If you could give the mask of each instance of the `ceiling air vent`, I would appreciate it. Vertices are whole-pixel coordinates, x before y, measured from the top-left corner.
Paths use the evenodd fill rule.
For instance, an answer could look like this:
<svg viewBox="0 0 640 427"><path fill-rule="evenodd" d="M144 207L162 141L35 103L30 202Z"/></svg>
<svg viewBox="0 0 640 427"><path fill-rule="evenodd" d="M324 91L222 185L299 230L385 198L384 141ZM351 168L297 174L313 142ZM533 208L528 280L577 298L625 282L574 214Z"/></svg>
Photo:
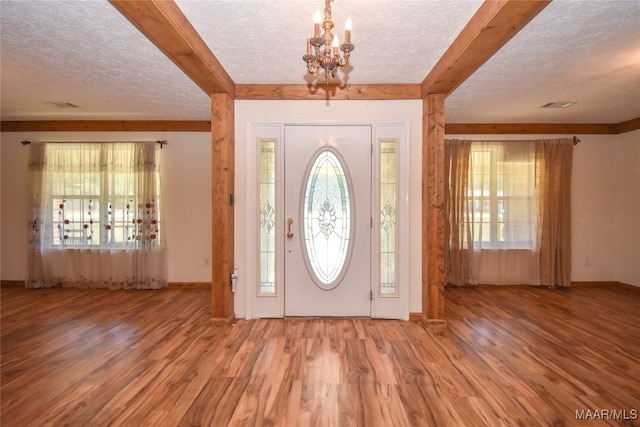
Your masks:
<svg viewBox="0 0 640 427"><path fill-rule="evenodd" d="M575 102L563 101L560 101L556 102L550 102L540 107L543 108L567 108L572 106L575 105Z"/></svg>
<svg viewBox="0 0 640 427"><path fill-rule="evenodd" d="M67 108L79 108L78 106L72 103L68 102L43 102L47 105L54 108L64 109Z"/></svg>

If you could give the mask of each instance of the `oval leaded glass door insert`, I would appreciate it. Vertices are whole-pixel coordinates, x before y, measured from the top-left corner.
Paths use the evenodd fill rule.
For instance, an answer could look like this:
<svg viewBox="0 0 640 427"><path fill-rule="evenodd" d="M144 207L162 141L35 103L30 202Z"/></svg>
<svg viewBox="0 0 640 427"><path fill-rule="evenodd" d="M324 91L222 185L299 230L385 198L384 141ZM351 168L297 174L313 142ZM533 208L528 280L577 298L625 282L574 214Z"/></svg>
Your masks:
<svg viewBox="0 0 640 427"><path fill-rule="evenodd" d="M304 189L302 223L306 264L310 274L316 284L323 289L330 290L339 285L348 264L351 252L353 210L353 206L348 173L343 163L334 151L330 149L324 149L319 152L312 161L312 165L308 170L306 185Z"/></svg>

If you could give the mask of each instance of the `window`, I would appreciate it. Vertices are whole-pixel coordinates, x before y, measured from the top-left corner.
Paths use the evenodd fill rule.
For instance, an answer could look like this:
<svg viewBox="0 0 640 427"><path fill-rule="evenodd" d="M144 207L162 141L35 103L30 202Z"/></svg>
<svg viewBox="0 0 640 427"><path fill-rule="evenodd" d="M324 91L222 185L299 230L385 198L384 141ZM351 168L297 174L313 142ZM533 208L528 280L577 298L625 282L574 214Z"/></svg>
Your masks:
<svg viewBox="0 0 640 427"><path fill-rule="evenodd" d="M43 245L54 248L77 247L81 248L122 247L136 246L143 242L159 244L161 238L160 223L160 198L156 190L141 197L140 187L156 187L156 181L149 183L135 163L145 163L136 153L140 148L130 143L66 143L62 144L46 144L47 165L44 171L43 185L47 190L46 203L50 211L46 225L52 229Z"/></svg>
<svg viewBox="0 0 640 427"><path fill-rule="evenodd" d="M342 162L332 150L327 149L320 152L315 159L308 175L304 195L303 218L304 229L305 252L311 268L310 273L318 285L325 289L330 289L338 285L346 268L351 248L353 223L352 210L353 212L351 193L346 171Z"/></svg>
<svg viewBox="0 0 640 427"><path fill-rule="evenodd" d="M469 173L468 201L473 240L475 249L534 249L536 244L536 222L535 149L531 143L510 143L501 144L487 143L473 144L471 147Z"/></svg>
<svg viewBox="0 0 640 427"><path fill-rule="evenodd" d="M275 195L276 189L275 174L276 172L275 167L276 163L275 152L276 144L274 140L260 140L258 143L259 156L258 160L259 164L259 233L259 254L260 262L258 295L276 295L276 204Z"/></svg>
<svg viewBox="0 0 640 427"><path fill-rule="evenodd" d="M383 296L397 295L396 267L397 241L397 142L393 140L381 140L380 145L380 252L380 275L379 294Z"/></svg>

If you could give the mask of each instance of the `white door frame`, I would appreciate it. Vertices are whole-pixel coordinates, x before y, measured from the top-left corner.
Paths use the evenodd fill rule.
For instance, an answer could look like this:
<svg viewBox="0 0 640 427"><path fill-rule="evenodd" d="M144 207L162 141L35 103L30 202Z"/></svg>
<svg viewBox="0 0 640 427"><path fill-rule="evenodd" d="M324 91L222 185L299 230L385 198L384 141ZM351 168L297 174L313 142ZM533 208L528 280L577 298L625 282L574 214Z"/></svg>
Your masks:
<svg viewBox="0 0 640 427"><path fill-rule="evenodd" d="M284 150L284 129L286 125L303 125L350 126L367 125L372 127L372 138L374 145L373 166L372 199L374 207L379 205L379 151L377 142L383 139L395 139L398 144L398 217L397 277L398 293L395 297L380 296L374 291L371 309L371 318L393 318L405 320L409 319L410 206L410 161L409 120L371 121L317 121L313 122L290 120L247 120L245 128L245 147L238 153L244 155L244 195L236 194L236 207L245 220L244 233L235 233L235 245L244 256L241 263L237 262L238 274L236 298L244 296L245 318L284 317L283 256L277 261L276 278L276 296L257 296L259 260L258 251L258 190L257 179L258 163L257 149L259 140L269 139L276 140L276 224L281 227L285 220L283 215L284 207L284 198L280 193L284 179L284 169L282 165ZM379 242L379 215L373 215L371 279L374 284L379 282L378 264ZM281 228L277 233L276 251L282 251L284 247L284 230Z"/></svg>

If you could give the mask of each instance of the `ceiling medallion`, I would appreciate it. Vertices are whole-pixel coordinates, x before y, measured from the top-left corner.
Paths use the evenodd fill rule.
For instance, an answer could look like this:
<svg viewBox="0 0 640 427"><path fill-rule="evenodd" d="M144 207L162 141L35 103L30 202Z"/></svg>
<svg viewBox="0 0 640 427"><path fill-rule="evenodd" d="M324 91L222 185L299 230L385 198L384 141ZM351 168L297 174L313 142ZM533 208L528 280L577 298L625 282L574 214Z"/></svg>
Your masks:
<svg viewBox="0 0 640 427"><path fill-rule="evenodd" d="M331 15L331 2L334 0L325 0L324 17L323 21L319 10L316 11L314 22L314 36L309 35L307 38L307 51L303 58L307 65L307 69L310 74L315 74L321 68L325 70L326 84L329 84L330 78L334 78L338 67L343 67L348 64L350 52L354 50L354 46L351 42L351 18L348 19L345 26L344 43L340 45L339 40L337 35L334 36L331 31L334 27ZM324 34L320 34L321 28L324 28ZM345 54L341 56L338 50L339 49Z"/></svg>

